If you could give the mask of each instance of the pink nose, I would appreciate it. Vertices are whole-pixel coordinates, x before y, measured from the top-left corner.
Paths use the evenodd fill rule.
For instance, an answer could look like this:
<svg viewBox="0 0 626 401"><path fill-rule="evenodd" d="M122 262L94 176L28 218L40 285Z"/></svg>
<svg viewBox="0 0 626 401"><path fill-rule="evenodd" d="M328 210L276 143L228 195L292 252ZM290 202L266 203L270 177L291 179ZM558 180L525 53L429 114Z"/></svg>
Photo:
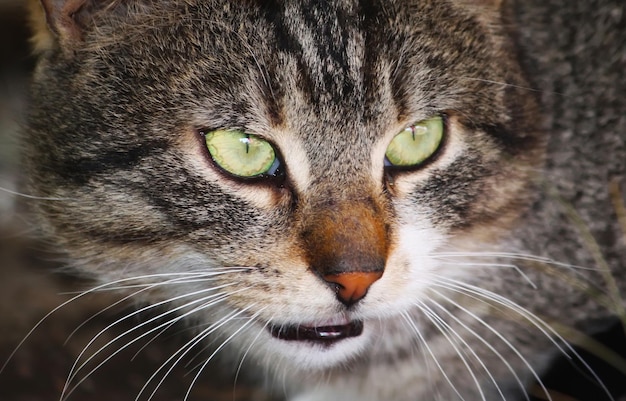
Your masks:
<svg viewBox="0 0 626 401"><path fill-rule="evenodd" d="M337 285L337 298L343 303L349 306L357 302L363 298L372 284L380 278L384 272L350 272L335 274L328 274L323 276L323 280Z"/></svg>

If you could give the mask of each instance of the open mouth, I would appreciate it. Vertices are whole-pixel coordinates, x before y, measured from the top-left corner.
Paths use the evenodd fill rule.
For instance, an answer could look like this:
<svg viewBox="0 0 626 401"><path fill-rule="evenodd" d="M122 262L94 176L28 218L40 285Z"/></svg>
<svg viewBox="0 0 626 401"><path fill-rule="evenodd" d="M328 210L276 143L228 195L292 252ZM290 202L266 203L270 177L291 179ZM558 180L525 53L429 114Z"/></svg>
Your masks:
<svg viewBox="0 0 626 401"><path fill-rule="evenodd" d="M330 345L336 342L344 339L361 335L363 331L363 321L352 321L347 324L341 325L335 325L312 327L301 325L286 326L284 325L272 325L269 329L272 335L279 339L289 341L306 341L326 345Z"/></svg>

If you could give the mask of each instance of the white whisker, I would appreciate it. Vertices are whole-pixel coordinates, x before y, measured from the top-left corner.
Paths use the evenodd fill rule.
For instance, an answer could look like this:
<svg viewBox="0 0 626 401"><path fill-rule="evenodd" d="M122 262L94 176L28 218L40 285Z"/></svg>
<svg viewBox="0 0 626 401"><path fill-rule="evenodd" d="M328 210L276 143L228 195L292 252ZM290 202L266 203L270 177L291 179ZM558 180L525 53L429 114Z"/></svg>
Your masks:
<svg viewBox="0 0 626 401"><path fill-rule="evenodd" d="M491 251L477 252L472 251L470 252L441 252L431 255L435 258L445 257L446 258L461 258L465 259L472 258L487 258L491 259L496 258L516 260L541 263L552 266L575 270L590 271L597 271L598 269L594 267L588 267L561 262L555 260L548 257L546 257L529 254L510 252L503 252L499 251L489 252Z"/></svg>
<svg viewBox="0 0 626 401"><path fill-rule="evenodd" d="M127 290L133 288L140 288L140 289L122 298L98 312L87 319L71 332L66 340L65 344L86 324L101 314L114 307L127 301L132 298L137 296L143 292L151 290L157 287L173 284L183 284L191 282L183 279L171 279L163 282L147 283L118 287L106 288L106 291L112 290L113 291L121 289ZM204 279L193 280L193 282L209 281L213 278L206 278ZM163 303L167 303L169 301L165 301L160 303L154 304L151 306L156 306ZM197 293L204 292L204 290L202 290ZM212 289L219 288L217 287L213 287ZM131 315L127 316L128 317L133 316Z"/></svg>
<svg viewBox="0 0 626 401"><path fill-rule="evenodd" d="M184 283L201 282L212 279L218 276L250 270L244 267L212 268L208 270L203 270L172 273L158 273L147 275L134 276L121 279L99 285L86 292L100 292L121 291L155 285L165 285L173 283ZM126 282L137 283L124 285L118 285ZM165 281L153 281L156 279L169 279ZM71 292L67 292L64 294L76 294ZM84 293L80 291L78 294ZM188 278L189 281L184 281ZM170 277L177 277L173 279Z"/></svg>
<svg viewBox="0 0 626 401"><path fill-rule="evenodd" d="M474 382L482 400L486 401L486 397L476 376L473 370L461 351L450 336L450 334L454 335L469 351L489 376L500 392L500 390L492 375L482 361L475 352L461 336L453 330L451 326L426 304L422 302L419 302L414 304L420 309L447 340L453 348L472 378Z"/></svg>
<svg viewBox="0 0 626 401"><path fill-rule="evenodd" d="M198 344L206 338L206 337L225 324L238 312L232 310L231 312L210 325L205 329L195 335L175 352L155 370L142 387L135 399L137 401L147 389L150 383L163 371L164 372L159 381L148 398L148 400L152 399L158 389L163 383L167 377L178 363ZM169 366L166 371L163 370Z"/></svg>
<svg viewBox="0 0 626 401"><path fill-rule="evenodd" d="M77 294L91 293L108 291L127 291L131 289L139 288L140 290L134 292L122 298L88 318L73 330L63 344L67 344L70 339L86 324L98 316L118 305L123 303L145 291L148 291L157 287L174 284L179 285L210 281L214 279L214 276L225 274L240 272L240 269L233 270L227 267L227 270L216 272L211 271L203 272L168 273L156 275L131 277L119 281L137 280L149 278L176 276L184 276L181 278L170 279L165 281L133 284L131 285L104 287L100 286L94 289L88 291L78 292ZM186 276L201 277L194 279L187 279ZM113 282L109 284L115 284L118 282ZM71 293L63 293L66 294L73 294Z"/></svg>
<svg viewBox="0 0 626 401"><path fill-rule="evenodd" d="M148 398L149 401L153 398L156 392L173 369L190 351L210 335L226 324L232 321L232 319L244 313L254 305L251 305L246 308L238 311L234 311L223 317L203 330L168 358L154 373L147 381L140 391L135 400L138 401L150 382L155 379L158 374L169 364L170 366L165 372Z"/></svg>
<svg viewBox="0 0 626 401"><path fill-rule="evenodd" d="M46 197L31 195L19 192L0 186L0 191L8 193L12 195L28 199L36 200L55 201L63 201L72 200L72 198L62 198L50 197Z"/></svg>
<svg viewBox="0 0 626 401"><path fill-rule="evenodd" d="M209 277L249 270L249 267L229 267L227 268L212 268L211 270L179 273L162 273L128 277L98 285L88 290L77 293L71 298L65 301L50 311L35 324L15 347L0 368L0 374L4 371L17 352L32 335L49 317L68 305L88 295L104 291L111 291L116 288L124 289L126 286L115 287L119 284L130 282L153 279L176 276L191 276L198 277L203 275ZM148 282L147 284L135 285L139 287L145 287L153 284Z"/></svg>
<svg viewBox="0 0 626 401"><path fill-rule="evenodd" d="M497 336L508 348L512 350L529 369L531 373L538 381L545 390L538 376L530 364L513 345L509 341L490 325L478 316L443 294L439 291L433 289L432 291L451 304L469 315ZM431 300L430 301L487 347L491 351L502 361L512 374L521 389L525 390L525 386L520 378L509 362L488 342L480 335L438 302ZM530 401L528 395L524 392L527 400ZM550 397L548 393L545 393L550 401Z"/></svg>
<svg viewBox="0 0 626 401"><path fill-rule="evenodd" d="M521 270L518 266L513 264L495 263L478 263L449 261L445 259L440 259L436 257L433 259L439 259L440 265L453 265L456 267L467 267L490 268L510 268L515 270L533 289L537 289L537 286L528 275Z"/></svg>
<svg viewBox="0 0 626 401"><path fill-rule="evenodd" d="M409 326L418 337L420 341L424 346L444 378L446 380L453 390L461 400L465 400L456 387L452 382L448 375L441 365L428 343L417 326L406 312L403 312L401 315Z"/></svg>
<svg viewBox="0 0 626 401"><path fill-rule="evenodd" d="M498 85L505 87L510 87L514 88L521 89L533 92L544 92L543 90L530 87L512 84L506 82L500 81L490 80L482 78L472 77L468 76L464 76L463 79L477 81L491 84ZM559 92L551 91L550 93L558 95L565 95Z"/></svg>
<svg viewBox="0 0 626 401"><path fill-rule="evenodd" d="M168 299L146 306L126 315L107 326L94 336L85 347L77 359L80 359L89 347L104 333L113 327L128 319L154 308L177 301L181 299L197 295L210 291L223 288L229 286L226 284L222 286L199 290L195 292L185 294L172 298ZM179 310L186 308L196 303L200 303L212 298L225 297L221 292L203 297L182 305L150 319L136 326L110 341L101 348L105 348L112 343L123 336L124 336L169 314L173 314ZM92 357L96 355L98 353L94 353Z"/></svg>
<svg viewBox="0 0 626 401"><path fill-rule="evenodd" d="M249 320L222 342L206 360L199 369L198 373L195 376L192 381L184 398L184 401L188 400L192 388L193 388L199 377L206 367L219 351L223 349L231 340L255 321L255 320L265 308L262 308L254 314L248 318ZM243 313L255 306L257 304L253 304L243 309L238 313Z"/></svg>
<svg viewBox="0 0 626 401"><path fill-rule="evenodd" d="M49 312L35 324L17 345L8 357L0 369L0 374L4 371L9 363L17 352L36 330L52 315L69 304L92 293L96 293L100 291L107 291L113 285L124 282L133 281L140 279L159 277L163 275L144 275L146 276L141 276L126 278L107 283L101 284L88 290L76 293L76 295L56 307Z"/></svg>
<svg viewBox="0 0 626 401"><path fill-rule="evenodd" d="M571 353L587 370L594 378L606 394L613 400L613 398L603 382L591 367L561 335L545 321L535 314L518 304L505 297L487 290L457 280L441 277L437 285L443 288L455 291L477 300L488 303L484 300L494 301L497 304L515 312L522 317L540 331L550 342L556 346L560 353L569 359L572 359ZM533 370L533 374L540 384L542 383ZM564 349L559 342L563 344L567 350ZM547 391L544 386L543 390Z"/></svg>
<svg viewBox="0 0 626 401"><path fill-rule="evenodd" d="M236 385L245 359L255 343L270 323L269 319L259 330L258 334L254 337L250 344L242 356L237 368L234 379L233 390L233 398L236 391Z"/></svg>
<svg viewBox="0 0 626 401"><path fill-rule="evenodd" d="M206 302L189 311L177 316L170 320L157 326L138 336L119 348L86 374L79 382L74 385L64 398L68 396L88 377L116 355L141 339L171 324L182 320L186 317L208 306L212 306L222 301L233 293L219 293L210 295L206 297L198 299L169 310L142 323L128 330L109 341L95 352L82 364L78 365L79 360L98 337L111 328L123 321L142 312L164 304L172 302L177 299L190 296L190 294L186 294L148 306L125 316L112 323L93 337L91 341L84 347L82 352L77 358L71 370L66 383L66 389L81 370L97 355L122 338L135 331L167 315L173 314L194 304L201 302ZM234 293L245 290L245 289L232 292ZM211 300L208 304L206 300ZM67 391L64 389L63 394ZM198 292L206 292L207 290Z"/></svg>
<svg viewBox="0 0 626 401"><path fill-rule="evenodd" d="M545 335L558 348L561 353L566 354L566 352L558 342L552 338L556 337L565 344L566 343L553 328L534 314L518 304L503 296L485 289L450 278L440 277L434 284L446 289L453 290L477 300L489 304L486 300L492 301L501 306L505 307L506 309L514 311L531 323Z"/></svg>

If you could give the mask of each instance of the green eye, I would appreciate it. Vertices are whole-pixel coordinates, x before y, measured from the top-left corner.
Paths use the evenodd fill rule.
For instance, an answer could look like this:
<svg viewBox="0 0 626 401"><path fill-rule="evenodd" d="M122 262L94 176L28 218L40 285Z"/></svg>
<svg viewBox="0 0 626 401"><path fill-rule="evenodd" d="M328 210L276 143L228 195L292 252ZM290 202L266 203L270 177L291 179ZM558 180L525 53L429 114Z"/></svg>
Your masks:
<svg viewBox="0 0 626 401"><path fill-rule="evenodd" d="M408 167L416 166L422 163L435 153L442 141L444 128L442 118L438 116L417 123L412 125L396 135L392 140L387 149L385 155L386 157L385 164L389 166Z"/></svg>
<svg viewBox="0 0 626 401"><path fill-rule="evenodd" d="M210 132L205 135L206 143L209 152L214 162L229 173L236 176L245 178L254 177L267 174L271 175L275 174L280 164L276 156L276 152L270 143L254 135L250 135L241 131L231 130L219 130Z"/></svg>

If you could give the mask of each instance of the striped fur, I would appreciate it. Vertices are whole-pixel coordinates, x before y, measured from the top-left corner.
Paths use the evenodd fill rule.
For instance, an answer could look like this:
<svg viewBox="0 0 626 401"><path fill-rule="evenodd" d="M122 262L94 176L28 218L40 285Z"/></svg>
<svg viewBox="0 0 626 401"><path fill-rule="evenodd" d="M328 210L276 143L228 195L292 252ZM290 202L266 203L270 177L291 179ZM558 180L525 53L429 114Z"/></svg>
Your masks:
<svg viewBox="0 0 626 401"><path fill-rule="evenodd" d="M538 93L532 90L518 59L520 32L514 30L514 2L421 0L228 1L224 0L112 1L43 0L53 40L42 52L32 89L24 143L32 194L58 200L36 204L42 231L60 245L69 266L112 285L124 279L155 288L146 301L167 305L212 328L225 366L261 366L269 386L300 400L344 399L351 400L513 399L538 375L556 333L546 322L561 315L550 293L567 285L544 271L556 268L547 259L518 253L537 251L523 240L506 237L535 195L537 174L542 166L547 134L539 116ZM284 174L276 179L243 179L226 174L210 160L201 133L217 129L237 129L265 138L277 148ZM442 115L447 129L441 150L419 168L396 169L384 167L385 149L393 137L405 127L435 115ZM267 328L340 325L362 320L364 333L329 345L275 339ZM349 306L337 300L334 287L322 278L338 272L380 270L385 271L358 303ZM222 301L198 309L192 300L203 291L213 291ZM181 280L188 273L212 275L210 282ZM511 264L544 265L521 275ZM530 277L542 291L534 292L523 277Z"/></svg>

